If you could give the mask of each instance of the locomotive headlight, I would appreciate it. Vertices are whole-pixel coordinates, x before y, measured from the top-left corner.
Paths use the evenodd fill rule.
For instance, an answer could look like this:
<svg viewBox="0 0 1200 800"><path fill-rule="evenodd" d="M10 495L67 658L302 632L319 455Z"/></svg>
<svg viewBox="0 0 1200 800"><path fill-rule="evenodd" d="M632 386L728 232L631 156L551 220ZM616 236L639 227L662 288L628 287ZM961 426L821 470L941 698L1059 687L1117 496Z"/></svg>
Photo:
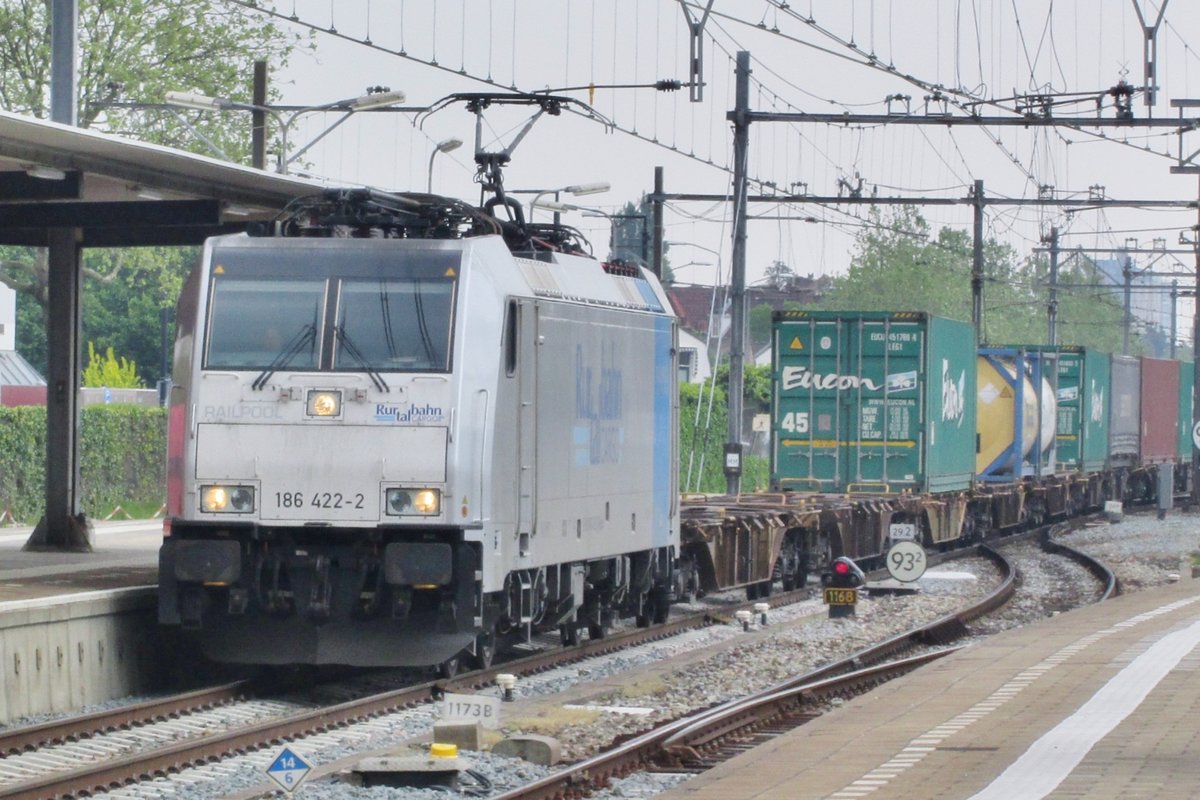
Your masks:
<svg viewBox="0 0 1200 800"><path fill-rule="evenodd" d="M309 416L326 417L335 417L339 415L341 410L341 391L313 390L308 392L306 404L306 412Z"/></svg>
<svg viewBox="0 0 1200 800"><path fill-rule="evenodd" d="M402 489L396 488L386 490L386 510L389 515L434 515L440 512L440 491L435 489Z"/></svg>
<svg viewBox="0 0 1200 800"><path fill-rule="evenodd" d="M201 487L201 511L211 513L249 513L255 510L255 491L253 487L247 486L206 485Z"/></svg>

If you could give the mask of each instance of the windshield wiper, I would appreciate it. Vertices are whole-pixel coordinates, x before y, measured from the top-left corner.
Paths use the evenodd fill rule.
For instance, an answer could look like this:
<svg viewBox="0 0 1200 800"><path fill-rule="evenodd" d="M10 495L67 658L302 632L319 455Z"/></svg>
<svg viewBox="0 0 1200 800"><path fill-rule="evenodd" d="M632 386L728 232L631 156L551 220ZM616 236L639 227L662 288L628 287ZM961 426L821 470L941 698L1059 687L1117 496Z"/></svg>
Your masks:
<svg viewBox="0 0 1200 800"><path fill-rule="evenodd" d="M390 387L384 380L382 376L368 361L346 333L344 324L334 328L336 336L340 339L345 350L368 374L376 388L382 392L390 392Z"/></svg>
<svg viewBox="0 0 1200 800"><path fill-rule="evenodd" d="M316 325L309 323L302 327L274 359L258 376L252 384L252 389L257 391L265 387L266 383L276 371L286 366L306 345L310 346L315 339Z"/></svg>

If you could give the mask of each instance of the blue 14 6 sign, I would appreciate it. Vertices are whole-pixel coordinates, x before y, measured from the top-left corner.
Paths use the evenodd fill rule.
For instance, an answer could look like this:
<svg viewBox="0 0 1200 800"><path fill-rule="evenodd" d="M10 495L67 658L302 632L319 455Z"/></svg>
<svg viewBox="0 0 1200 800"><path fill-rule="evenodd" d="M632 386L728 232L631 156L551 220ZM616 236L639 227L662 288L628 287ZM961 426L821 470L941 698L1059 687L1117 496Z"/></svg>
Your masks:
<svg viewBox="0 0 1200 800"><path fill-rule="evenodd" d="M299 755L286 746L266 769L267 776L271 779L289 794L295 791L304 780L311 769L310 765Z"/></svg>
<svg viewBox="0 0 1200 800"><path fill-rule="evenodd" d="M923 574L927 565L924 549L914 541L899 541L888 550L886 557L886 567L889 573L894 579L904 582L910 582L918 580Z"/></svg>

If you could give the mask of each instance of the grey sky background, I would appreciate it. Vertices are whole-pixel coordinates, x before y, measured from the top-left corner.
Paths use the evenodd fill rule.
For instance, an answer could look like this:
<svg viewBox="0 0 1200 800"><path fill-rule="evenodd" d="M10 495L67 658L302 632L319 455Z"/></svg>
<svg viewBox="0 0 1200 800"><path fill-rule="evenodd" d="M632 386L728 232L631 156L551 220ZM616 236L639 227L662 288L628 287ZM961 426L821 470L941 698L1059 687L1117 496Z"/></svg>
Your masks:
<svg viewBox="0 0 1200 800"><path fill-rule="evenodd" d="M942 106L925 100L937 86L953 104L975 103L983 115L1010 115L1018 94L1079 93L1074 102L1056 106L1055 117L1116 115L1109 97L1098 110L1096 100L1120 81L1143 86L1143 30L1137 11L1152 25L1162 4L1139 0L807 0L789 5L778 0L716 0L704 31L704 102L690 103L687 93L602 87L687 78L688 37L683 5L670 0L267 0L283 24L314 31L316 49L271 76L285 103L315 105L352 96L380 83L407 92L410 105L427 105L452 92L555 89L597 84L591 104L619 128L614 131L575 115L542 118L515 151L505 179L509 189L550 188L601 180L613 184L609 193L565 200L611 212L651 188L654 165L665 166L667 191L725 193L730 189L731 134L724 115L733 106L733 54L743 48L753 54L752 106L757 110L879 114L907 106L917 115ZM1175 133L1132 129L1096 135L1059 128L990 128L762 123L751 126L751 178L818 195L837 195L840 181L883 195L963 197L975 179L984 179L987 195L1085 197L1098 186L1108 198L1196 198L1197 177L1170 175L1181 145ZM419 122L407 114L364 114L337 129L309 152L313 174L397 190L424 190L433 145L453 135L467 144L434 160L433 189L474 200L473 116L454 105ZM865 207L753 206L755 217L810 216L821 223L758 218L749 223L748 280L758 280L772 260L784 261L800 274L832 275L845 271ZM1093 210L1074 213L1026 207L988 209L988 232L1027 255L1051 224L1064 231L1064 246L1119 247L1130 237L1144 246L1161 237L1170 248L1198 220L1195 211ZM1133 100L1134 116L1177 117L1170 99L1200 97L1197 3L1169 1L1157 34L1157 103L1149 109L1140 93ZM667 211L668 237L719 251L727 278L729 245L728 204L678 203ZM529 110L497 109L487 113L484 146L494 150L510 142ZM925 207L932 225L970 229L969 207ZM303 146L336 118L316 113L301 117L291 135L293 147ZM586 231L601 257L607 251L607 221L568 213L566 221ZM706 283L717 278L717 266L681 269L679 279ZM700 248L674 248L673 263L718 260ZM1200 149L1199 131L1183 139L1185 154ZM587 102L588 90L567 92Z"/></svg>

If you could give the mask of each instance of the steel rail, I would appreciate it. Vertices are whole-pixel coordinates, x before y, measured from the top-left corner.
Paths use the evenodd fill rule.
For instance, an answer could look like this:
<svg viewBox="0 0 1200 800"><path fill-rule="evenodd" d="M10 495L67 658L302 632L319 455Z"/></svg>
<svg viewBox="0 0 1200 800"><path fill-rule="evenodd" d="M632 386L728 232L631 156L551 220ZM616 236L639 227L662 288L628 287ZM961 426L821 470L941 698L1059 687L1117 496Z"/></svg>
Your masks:
<svg viewBox="0 0 1200 800"><path fill-rule="evenodd" d="M946 616L859 651L845 658L749 696L683 717L627 740L606 751L540 780L497 796L492 800L547 800L573 796L586 787L594 787L662 758L667 741L676 749L691 747L689 737L699 737L707 743L779 713L769 710L791 702L808 691L811 696L827 696L864 683L876 683L941 655L932 653L879 666L872 666L893 653L923 645L934 644L967 635L967 622L1001 607L1015 592L1016 569L999 553L986 545L977 545L976 553L990 559L1001 568L1001 583L984 598L961 611Z"/></svg>
<svg viewBox="0 0 1200 800"><path fill-rule="evenodd" d="M1121 593L1119 582L1114 573L1104 564L1093 556L1052 539L1053 529L1046 529L1039 534L1039 542L1044 552L1062 556L1078 563L1093 575L1104 587L1098 601L1104 601Z"/></svg>
<svg viewBox="0 0 1200 800"><path fill-rule="evenodd" d="M171 717L225 705L245 698L250 692L250 681L237 681L158 699L150 700L84 715L73 716L34 725L16 728L0 733L0 754L7 756L49 745L81 740L99 733L130 728Z"/></svg>
<svg viewBox="0 0 1200 800"><path fill-rule="evenodd" d="M699 612L661 625L622 632L575 646L531 655L457 677L426 682L220 733L180 742L148 752L110 760L0 788L0 798L19 800L44 800L90 794L166 774L231 755L243 753L383 715L438 698L443 692L490 685L498 673L530 674L597 655L615 651L709 625L728 622L721 613ZM808 592L799 590L756 601L776 606L808 598ZM162 709L188 704L199 705L203 691L159 701ZM80 736L78 721L64 720L59 736ZM142 704L111 712L114 718L138 714ZM752 609L754 601L731 605L729 615L739 609ZM105 725L93 723L82 727L102 731ZM236 692L239 683L217 688ZM141 722L154 715L142 711ZM45 732L41 734L42 741L49 741ZM164 709L158 715L172 713Z"/></svg>

